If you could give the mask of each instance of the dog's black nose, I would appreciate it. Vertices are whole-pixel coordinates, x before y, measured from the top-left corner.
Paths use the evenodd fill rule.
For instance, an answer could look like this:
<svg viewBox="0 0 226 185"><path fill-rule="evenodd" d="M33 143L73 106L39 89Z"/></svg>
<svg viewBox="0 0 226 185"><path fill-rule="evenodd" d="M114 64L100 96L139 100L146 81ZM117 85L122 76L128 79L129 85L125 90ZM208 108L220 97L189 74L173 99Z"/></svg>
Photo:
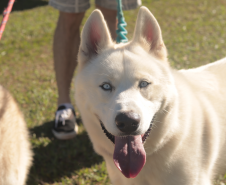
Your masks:
<svg viewBox="0 0 226 185"><path fill-rule="evenodd" d="M117 126L119 130L126 134L129 134L135 131L136 131L139 126L140 122L140 118L139 114L132 112L122 112L124 113L120 113L116 116L115 121Z"/></svg>

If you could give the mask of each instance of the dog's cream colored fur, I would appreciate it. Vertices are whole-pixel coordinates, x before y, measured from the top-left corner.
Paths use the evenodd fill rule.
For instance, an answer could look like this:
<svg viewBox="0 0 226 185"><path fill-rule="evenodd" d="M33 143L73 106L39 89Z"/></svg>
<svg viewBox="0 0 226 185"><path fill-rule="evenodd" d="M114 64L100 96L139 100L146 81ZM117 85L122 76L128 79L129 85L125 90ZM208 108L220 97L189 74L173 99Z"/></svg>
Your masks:
<svg viewBox="0 0 226 185"><path fill-rule="evenodd" d="M84 124L93 144L95 151L104 157L110 178L114 185L212 185L214 177L219 174L225 172L226 168L226 83L226 59L194 69L178 71L171 69L167 61L167 53L162 38L160 28L156 20L146 7L142 7L139 12L133 38L131 42L124 44L116 44L112 42L107 26L100 11L95 10L87 21L83 29L80 48L78 56L79 65L75 83L76 95L76 102L81 114ZM102 121L107 131L116 136L123 135L116 127L115 120L116 114L121 111L134 111L142 117L138 131L140 135L145 133L155 114L152 130L144 145L146 153L146 163L138 176L132 179L125 178L117 168L113 162L114 145L108 139L103 132L98 119ZM104 91L99 86L104 82L108 82L115 88L111 91ZM149 81L150 85L146 88L139 89L138 85L141 80Z"/></svg>
<svg viewBox="0 0 226 185"><path fill-rule="evenodd" d="M15 101L9 93L4 88L0 86L0 185L24 185L26 181L27 177L28 171L31 165L32 154L28 136L28 131L23 117Z"/></svg>

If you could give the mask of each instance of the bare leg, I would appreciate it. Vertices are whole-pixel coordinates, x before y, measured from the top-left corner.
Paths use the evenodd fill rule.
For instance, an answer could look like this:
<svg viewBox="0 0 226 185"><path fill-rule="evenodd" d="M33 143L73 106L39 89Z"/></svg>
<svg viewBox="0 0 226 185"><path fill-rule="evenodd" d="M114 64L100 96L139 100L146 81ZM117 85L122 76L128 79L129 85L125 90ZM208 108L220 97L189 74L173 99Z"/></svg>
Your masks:
<svg viewBox="0 0 226 185"><path fill-rule="evenodd" d="M101 7L97 5L96 4L96 8L100 9L103 14L106 21L112 37L114 41L116 38L116 25L117 21L116 19L117 11L115 10L113 10Z"/></svg>
<svg viewBox="0 0 226 185"><path fill-rule="evenodd" d="M84 16L84 13L70 13L60 12L58 21L57 26L55 31L53 48L54 60L54 65L56 74L56 78L58 89L58 105L65 103L71 103L70 96L70 87L71 81L73 77L73 74L77 64L77 55L80 42L80 35L79 28L82 20Z"/></svg>

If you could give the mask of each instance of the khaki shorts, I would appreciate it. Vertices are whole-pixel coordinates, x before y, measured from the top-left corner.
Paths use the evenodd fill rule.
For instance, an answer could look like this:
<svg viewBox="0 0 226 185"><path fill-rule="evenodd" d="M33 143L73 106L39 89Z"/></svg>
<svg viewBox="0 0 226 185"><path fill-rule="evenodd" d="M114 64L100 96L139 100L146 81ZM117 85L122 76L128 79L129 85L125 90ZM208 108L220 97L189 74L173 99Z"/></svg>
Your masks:
<svg viewBox="0 0 226 185"><path fill-rule="evenodd" d="M73 13L85 12L90 6L90 4L89 0L49 0L49 5L59 10L59 11ZM95 0L95 4L102 7L115 10L117 9L117 1L115 0ZM123 10L127 10L134 9L141 5L141 0L122 0L122 4Z"/></svg>

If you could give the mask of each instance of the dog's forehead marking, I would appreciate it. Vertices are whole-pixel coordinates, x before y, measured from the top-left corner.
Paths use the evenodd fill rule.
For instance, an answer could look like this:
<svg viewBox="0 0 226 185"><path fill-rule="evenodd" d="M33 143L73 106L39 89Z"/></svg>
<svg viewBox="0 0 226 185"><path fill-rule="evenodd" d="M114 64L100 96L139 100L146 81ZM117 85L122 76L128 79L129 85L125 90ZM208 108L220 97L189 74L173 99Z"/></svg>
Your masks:
<svg viewBox="0 0 226 185"><path fill-rule="evenodd" d="M107 73L109 77L115 77L123 72L123 68L121 64L121 62L123 59L123 55L122 55L120 50L116 51L107 53L100 57L98 62L100 63L99 68L100 71L105 72Z"/></svg>
<svg viewBox="0 0 226 185"><path fill-rule="evenodd" d="M99 54L97 58L90 63L90 67L93 72L92 74L102 79L106 78L111 81L111 80L116 81L123 79L121 78L135 80L146 79L152 81L153 77L160 78L159 74L162 74L161 69L159 67L159 61L154 57L149 54L140 47L131 47L129 45L116 48L112 48L104 52Z"/></svg>
<svg viewBox="0 0 226 185"><path fill-rule="evenodd" d="M108 52L104 53L98 57L98 61L100 62L103 67L108 67L106 68L112 67L115 69L116 66L120 66L120 68L127 68L132 67L134 66L143 68L143 66L147 66L147 62L151 62L156 60L145 52L141 50L136 52L134 52L126 48L118 48L116 49L111 50Z"/></svg>
<svg viewBox="0 0 226 185"><path fill-rule="evenodd" d="M108 75L114 77L120 74L120 76L124 75L127 76L133 74L135 74L139 67L138 67L137 63L139 62L140 58L134 54L124 49L119 49L121 50L115 49L117 50L113 50L111 53L107 53L100 57L100 60L98 61L100 64L100 70L103 71L107 71Z"/></svg>

